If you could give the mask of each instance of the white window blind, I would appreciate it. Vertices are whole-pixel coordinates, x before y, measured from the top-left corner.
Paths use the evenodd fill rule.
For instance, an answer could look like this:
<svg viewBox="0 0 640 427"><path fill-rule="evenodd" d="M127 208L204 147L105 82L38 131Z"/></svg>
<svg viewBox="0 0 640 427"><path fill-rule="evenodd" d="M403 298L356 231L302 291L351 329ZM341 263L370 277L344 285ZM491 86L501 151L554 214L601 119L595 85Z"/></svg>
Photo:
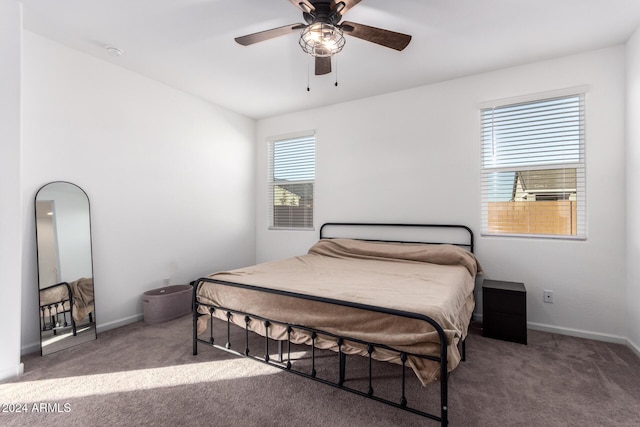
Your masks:
<svg viewBox="0 0 640 427"><path fill-rule="evenodd" d="M481 114L482 127L481 152L482 161L481 184L482 218L482 233L490 235L515 235L586 238L584 115L584 95L580 94L482 109Z"/></svg>
<svg viewBox="0 0 640 427"><path fill-rule="evenodd" d="M270 228L297 229L313 229L315 165L315 135L306 135L269 141L269 182L268 195Z"/></svg>

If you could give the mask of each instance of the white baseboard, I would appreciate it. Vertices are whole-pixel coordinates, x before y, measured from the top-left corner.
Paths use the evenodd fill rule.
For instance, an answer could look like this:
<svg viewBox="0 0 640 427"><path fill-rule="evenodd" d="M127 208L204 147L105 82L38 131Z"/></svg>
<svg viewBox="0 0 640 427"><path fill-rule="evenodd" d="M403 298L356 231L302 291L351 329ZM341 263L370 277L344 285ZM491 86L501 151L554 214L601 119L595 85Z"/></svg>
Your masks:
<svg viewBox="0 0 640 427"><path fill-rule="evenodd" d="M528 329L536 330L581 338L589 339L626 345L640 358L640 346L625 337L588 331L570 328L566 328L533 322L527 322ZM482 313L474 313L472 319L475 321L482 322L483 318Z"/></svg>
<svg viewBox="0 0 640 427"><path fill-rule="evenodd" d="M636 355L640 358L640 346L634 343L634 342L627 338L627 342L626 343L632 351L634 351Z"/></svg>
<svg viewBox="0 0 640 427"><path fill-rule="evenodd" d="M123 326L143 320L143 313L138 313L138 314L121 319L113 321L106 323L96 325L96 330L98 333L103 332Z"/></svg>
<svg viewBox="0 0 640 427"><path fill-rule="evenodd" d="M7 369L0 371L0 381L22 375L24 372L24 367L23 363L19 363L18 365L12 368Z"/></svg>
<svg viewBox="0 0 640 427"><path fill-rule="evenodd" d="M527 325L529 329L536 330L581 338L589 339L620 344L627 344L629 340L625 337L589 331L555 326L545 324L541 324L533 322L528 322Z"/></svg>

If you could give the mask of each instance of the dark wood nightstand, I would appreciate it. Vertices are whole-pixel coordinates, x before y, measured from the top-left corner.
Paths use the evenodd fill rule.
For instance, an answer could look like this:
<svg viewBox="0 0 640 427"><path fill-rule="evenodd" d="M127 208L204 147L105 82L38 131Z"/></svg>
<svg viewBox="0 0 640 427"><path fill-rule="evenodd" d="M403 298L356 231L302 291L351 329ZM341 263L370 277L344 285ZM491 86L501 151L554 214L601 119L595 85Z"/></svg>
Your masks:
<svg viewBox="0 0 640 427"><path fill-rule="evenodd" d="M527 345L526 289L523 283L489 280L484 280L482 287L483 297L483 336L498 339L520 343Z"/></svg>

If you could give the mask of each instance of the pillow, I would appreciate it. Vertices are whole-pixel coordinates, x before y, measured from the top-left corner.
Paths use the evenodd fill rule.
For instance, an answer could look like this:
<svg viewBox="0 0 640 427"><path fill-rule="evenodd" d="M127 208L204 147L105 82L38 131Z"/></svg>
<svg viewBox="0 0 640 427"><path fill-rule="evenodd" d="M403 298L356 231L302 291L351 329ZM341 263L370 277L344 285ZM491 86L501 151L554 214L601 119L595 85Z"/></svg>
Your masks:
<svg viewBox="0 0 640 427"><path fill-rule="evenodd" d="M449 244L392 243L388 242L375 242L352 239L335 238L337 239L323 239L314 244L307 253L338 258L379 259L412 261L444 265L463 265L472 276L483 273L481 267L475 256L470 252L458 246Z"/></svg>

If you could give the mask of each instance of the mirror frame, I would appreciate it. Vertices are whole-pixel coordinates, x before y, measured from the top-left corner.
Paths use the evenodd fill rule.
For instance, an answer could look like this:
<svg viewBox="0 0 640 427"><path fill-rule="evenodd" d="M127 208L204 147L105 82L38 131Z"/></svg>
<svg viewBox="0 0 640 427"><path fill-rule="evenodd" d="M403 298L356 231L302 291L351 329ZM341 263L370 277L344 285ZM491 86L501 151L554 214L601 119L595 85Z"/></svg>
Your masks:
<svg viewBox="0 0 640 427"><path fill-rule="evenodd" d="M37 191L34 198L35 227L36 243L36 265L38 276L38 323L40 338L40 352L42 356L66 349L77 345L97 339L95 307L95 296L91 212L90 200L87 193L79 185L66 181L52 181L41 186ZM59 275L53 284L47 284L42 288L43 276L41 269L41 251L38 235L39 222L38 207L40 193L53 185L66 185L74 187L74 191L79 190L86 200L87 208L89 266L91 271L90 284L79 279L69 282ZM74 290L80 290L81 285L83 292L77 293L86 293L90 287L92 298L91 309L85 316L90 320L77 325L73 319L74 297ZM43 308L41 299L43 289L59 288L63 289L62 294L67 294L68 298L63 296L61 300L53 303L48 303L48 308ZM51 329L47 329L44 325L46 312L50 316L53 311L58 316L63 315L63 325L55 328L52 321ZM47 339L57 347L50 351L44 351ZM52 330L53 336L45 339L43 332ZM58 252L56 261L58 269L60 256ZM58 329L62 329L64 334L57 335ZM62 310L58 313L57 306L61 306ZM70 331L63 331L70 327ZM43 200L52 200L50 197ZM57 237L54 244L57 245Z"/></svg>

